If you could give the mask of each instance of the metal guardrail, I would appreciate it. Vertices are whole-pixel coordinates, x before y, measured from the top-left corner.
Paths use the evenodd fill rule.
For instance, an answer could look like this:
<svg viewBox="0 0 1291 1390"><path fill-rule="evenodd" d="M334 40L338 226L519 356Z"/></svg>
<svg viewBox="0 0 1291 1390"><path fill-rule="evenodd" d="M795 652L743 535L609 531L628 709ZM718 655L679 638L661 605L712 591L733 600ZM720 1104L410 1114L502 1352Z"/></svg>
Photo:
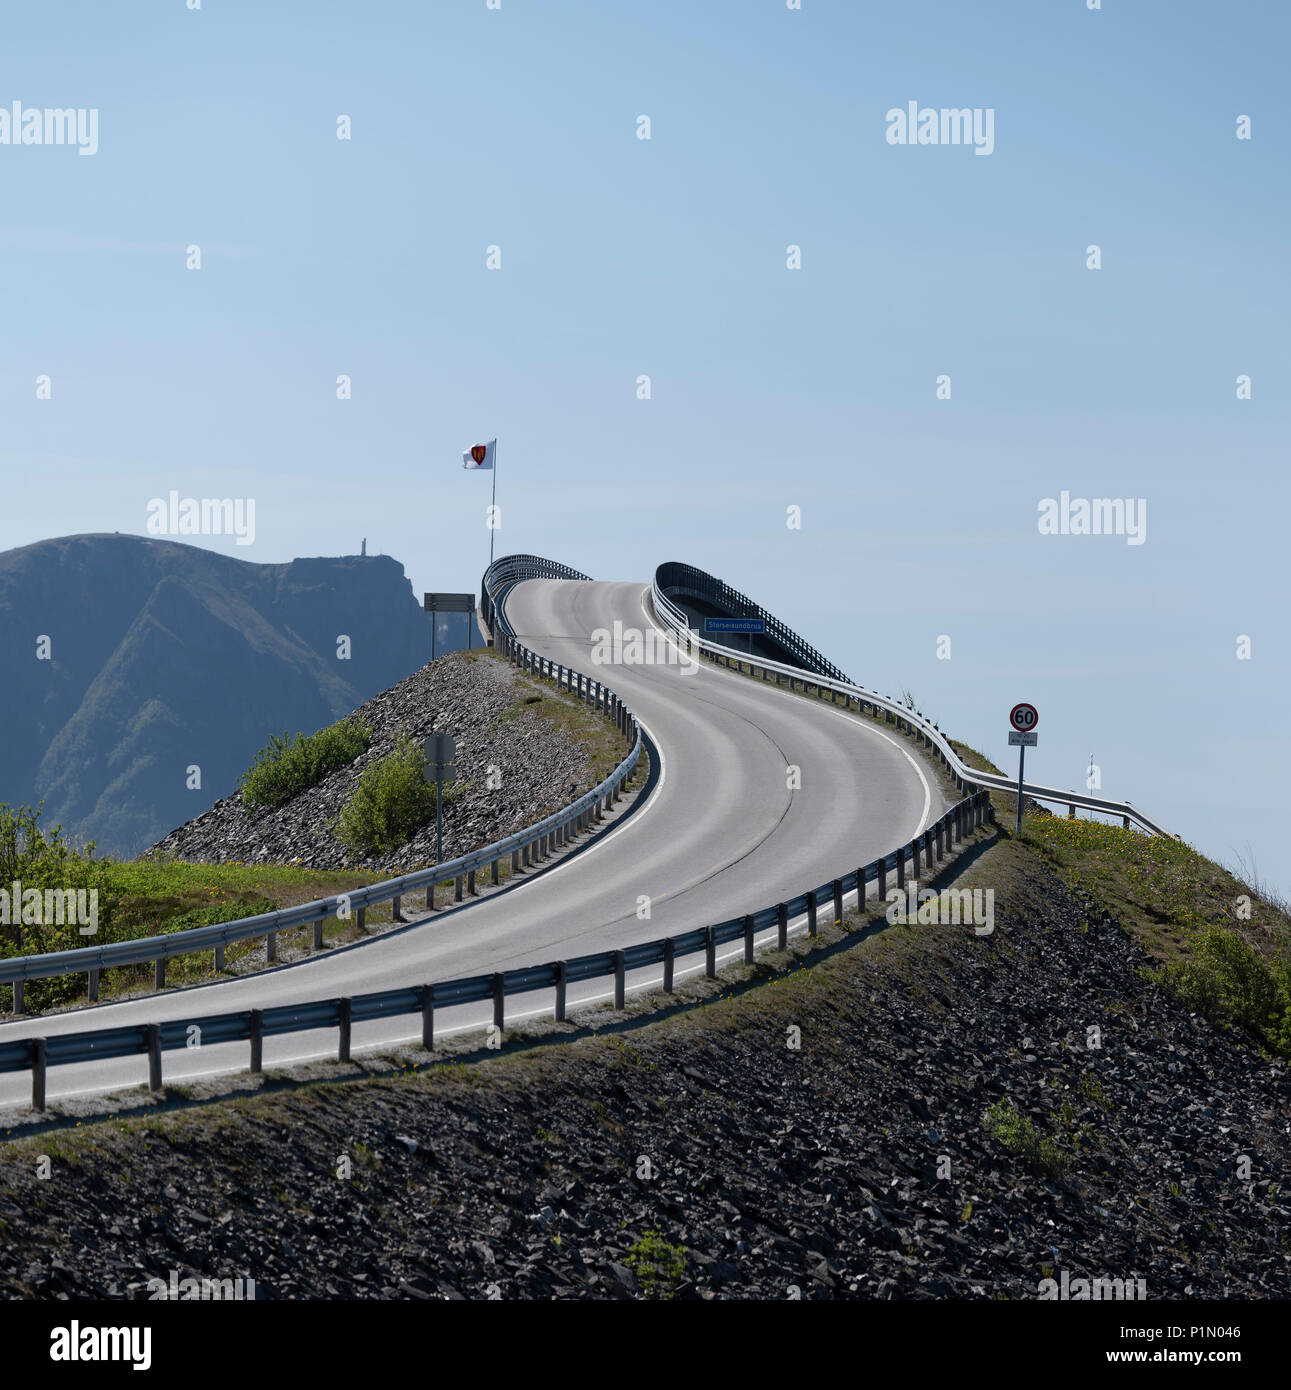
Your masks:
<svg viewBox="0 0 1291 1390"><path fill-rule="evenodd" d="M0 1073L31 1070L33 1109L44 1110L48 1066L147 1054L150 1090L162 1088L162 1053L189 1047L194 1025L202 1044L249 1042L251 1072L262 1072L264 1037L330 1028L339 1029L338 1061L350 1061L354 1023L420 1013L422 1048L433 1052L435 1009L491 1000L494 1027L505 1028L505 998L540 990L555 990L555 1021L566 1020L568 984L612 976L615 1009L624 1008L627 971L662 964L664 992L674 992L676 959L704 952L706 977L717 977L716 951L719 945L742 939L744 964L753 964L756 934L776 927L776 949L786 949L790 920L806 915L809 936L816 936L822 906L836 924L842 922L844 898L854 892L863 900L871 881L877 884L878 901L888 898L888 874L895 874L894 886L904 891L907 880L944 861L965 836L994 818L988 792L982 789L965 798L907 844L885 856L787 900L740 917L671 937L565 960L448 981L304 1003L0 1043Z"/></svg>
<svg viewBox="0 0 1291 1390"><path fill-rule="evenodd" d="M764 621L766 634L794 657L799 668L845 682L849 677L779 619L750 598L703 570L682 562L666 562L655 569L654 592L703 599L742 617L759 618Z"/></svg>
<svg viewBox="0 0 1291 1390"><path fill-rule="evenodd" d="M760 671L764 680L774 675L777 684L787 678L791 690L801 683L804 692L814 686L822 699L826 690L863 712L866 706L893 715L898 726L907 728L932 748L951 772L959 789L968 790L975 786L1010 793L1018 791L1016 779L974 768L962 762L950 743L932 723L902 703L845 680L745 654L704 639L689 627L686 615L666 594L658 576L673 565L660 566L651 591L656 615L691 656L697 653L727 667ZM1120 816L1126 827L1132 822L1153 834L1170 834L1127 801L1114 801L1024 781L1023 792L1037 801L1048 801Z"/></svg>
<svg viewBox="0 0 1291 1390"><path fill-rule="evenodd" d="M841 680L764 660L745 662L739 654L699 639L686 625L684 614L655 586L652 594L657 614L690 651L770 677L824 690L889 714L936 750L968 795L910 841L882 858L773 906L674 937L530 967L431 984L285 1006L0 1043L0 1073L31 1070L33 1109L44 1110L47 1066L147 1053L151 1090L162 1086L162 1053L189 1045L190 1029L196 1024L205 1043L248 1041L251 1071L262 1071L263 1037L334 1027L339 1030L338 1059L350 1060L353 1023L421 1013L423 1048L433 1050L435 1008L492 1000L494 1026L504 1028L506 996L553 988L557 1021L565 1020L568 983L613 976L615 1009L623 1009L627 971L662 963L664 991L673 991L676 958L704 952L706 976L716 978L716 947L743 938L745 964L753 964L756 935L775 926L777 949L786 947L789 920L806 914L809 934L815 935L822 902L841 923L844 897L855 892L862 903L871 880L877 884L879 901L887 897L888 874L894 873L896 887L945 859L968 833L995 819L989 789L1015 790L1009 779L965 766L939 731L901 704ZM635 735L630 761L635 767L642 735L629 709L604 685L539 656L519 642L504 615L505 591L511 584L533 577L587 579L583 574L535 556L511 556L491 564L482 584L480 611L501 650L525 669L552 677L600 707L616 711ZM1024 784L1027 794L1125 814L1154 833L1166 833L1130 806ZM428 870L404 879L421 878L438 871Z"/></svg>
<svg viewBox="0 0 1291 1390"><path fill-rule="evenodd" d="M265 936L269 961L275 960L278 933L313 923L315 950L322 949L322 922L340 913L355 914L362 930L367 907L393 900L396 920L400 914L400 897L425 888L427 909L435 907L435 884L455 879L455 900L462 901L463 879L468 894L474 894L477 872L489 868L493 885L499 882L499 862L510 854L513 872L540 861L601 818L618 797L639 761L642 742L636 720L626 705L600 682L540 658L518 643L503 624L504 651L513 661L534 673L547 677L612 718L630 743L629 752L598 786L548 817L504 839L444 863L330 897L237 920L174 933L64 951L14 957L0 961L0 984L14 984L14 1013L23 1013L22 982L79 973L88 974L90 1001L97 1000L100 973L106 969L154 961L156 989L164 988L166 959L213 949L217 970L223 967L224 949L232 943ZM564 570L560 577L582 577L536 557L510 557L489 568L500 573L494 593L520 577L530 577L523 562L532 560L550 570Z"/></svg>

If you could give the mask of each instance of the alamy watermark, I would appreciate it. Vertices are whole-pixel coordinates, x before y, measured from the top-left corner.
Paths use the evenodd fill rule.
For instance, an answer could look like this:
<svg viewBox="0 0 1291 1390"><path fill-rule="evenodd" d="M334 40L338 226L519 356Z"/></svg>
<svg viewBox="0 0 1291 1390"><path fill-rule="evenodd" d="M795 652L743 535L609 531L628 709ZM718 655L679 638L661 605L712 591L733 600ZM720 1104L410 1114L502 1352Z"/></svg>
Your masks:
<svg viewBox="0 0 1291 1390"><path fill-rule="evenodd" d="M149 1300L208 1301L253 1301L255 1297L255 1279L239 1277L223 1279L213 1279L205 1276L181 1278L177 1270L171 1269L168 1281L156 1276L150 1277L147 1282Z"/></svg>
<svg viewBox="0 0 1291 1390"><path fill-rule="evenodd" d="M886 900L889 904L884 916L889 924L954 925L973 925L975 935L986 936L994 932L994 889L920 889L917 880L909 879L904 887L893 887L887 891Z"/></svg>
<svg viewBox="0 0 1291 1390"><path fill-rule="evenodd" d="M612 628L597 628L591 633L592 643L591 661L595 665L677 665L683 674L689 674L699 670L699 658L663 633L654 629L644 630L632 627L625 628L621 620L615 619Z"/></svg>
<svg viewBox="0 0 1291 1390"><path fill-rule="evenodd" d="M56 889L24 888L18 879L0 889L0 925L78 925L80 935L92 935L98 932L99 912L98 889Z"/></svg>
<svg viewBox="0 0 1291 1390"><path fill-rule="evenodd" d="M1135 1276L1128 1278L1072 1278L1066 1269L1060 1271L1060 1279L1046 1278L1039 1282L1037 1295L1040 1300L1081 1301L1115 1301L1132 1300L1141 1301L1147 1298L1145 1280Z"/></svg>
<svg viewBox="0 0 1291 1390"><path fill-rule="evenodd" d="M147 530L149 535L234 535L236 545L253 545L255 534L255 501L251 498L181 498L176 490L171 490L168 499L154 498L148 502Z"/></svg>
<svg viewBox="0 0 1291 1390"><path fill-rule="evenodd" d="M0 106L0 145L76 145L81 156L97 154L99 145L98 135L99 113L98 108L25 108L21 101L13 101L9 106Z"/></svg>
<svg viewBox="0 0 1291 1390"><path fill-rule="evenodd" d="M1118 498L1074 498L1064 489L1058 499L1044 498L1038 504L1038 531L1043 535L1124 535L1129 545L1142 545L1146 539L1146 498Z"/></svg>
<svg viewBox="0 0 1291 1390"><path fill-rule="evenodd" d="M892 108L886 114L886 141L891 145L973 145L975 155L988 156L994 152L995 108L920 108L916 101L910 101L905 108Z"/></svg>

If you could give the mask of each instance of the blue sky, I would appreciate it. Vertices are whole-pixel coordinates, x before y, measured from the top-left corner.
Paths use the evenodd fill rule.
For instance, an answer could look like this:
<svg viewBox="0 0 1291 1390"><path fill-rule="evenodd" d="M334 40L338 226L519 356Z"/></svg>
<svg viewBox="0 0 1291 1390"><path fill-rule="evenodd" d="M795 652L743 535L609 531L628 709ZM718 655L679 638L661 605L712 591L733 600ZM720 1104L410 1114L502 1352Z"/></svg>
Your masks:
<svg viewBox="0 0 1291 1390"><path fill-rule="evenodd" d="M255 498L256 544L200 541L250 560L381 550L404 561L415 588L474 588L487 555L487 478L461 471L462 448L499 437L500 552L537 550L602 578L648 578L659 560L688 559L752 593L866 685L914 691L925 711L1008 768L1005 714L1021 698L1041 709L1035 778L1079 787L1092 751L1107 795L1129 797L1217 858L1253 854L1261 873L1290 891L1286 645L1288 53L1291 13L1264 0L950 3L750 0L524 0L349 4L143 1L20 7L6 16L0 106L98 108L99 151L0 145L0 378L1 548L83 530L144 532L148 499L167 494ZM995 150L888 144L885 112L910 103L995 110ZM1065 489L1074 497L1146 498L1147 538L1039 535L1036 505ZM1087 245L1101 246L1103 269L1085 269Z"/></svg>

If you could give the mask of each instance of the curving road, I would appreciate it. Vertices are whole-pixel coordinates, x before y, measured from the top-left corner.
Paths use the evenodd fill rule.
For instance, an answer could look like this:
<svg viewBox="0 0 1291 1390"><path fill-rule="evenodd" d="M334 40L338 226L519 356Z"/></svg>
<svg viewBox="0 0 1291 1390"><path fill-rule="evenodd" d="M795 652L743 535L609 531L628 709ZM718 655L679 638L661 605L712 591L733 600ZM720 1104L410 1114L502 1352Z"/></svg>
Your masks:
<svg viewBox="0 0 1291 1390"><path fill-rule="evenodd" d="M510 591L505 610L519 638L538 653L601 677L628 702L660 752L660 779L650 799L591 845L510 890L330 954L242 978L3 1025L0 1040L151 1022L360 993L519 967L672 935L752 911L874 859L912 837L947 808L936 781L904 743L873 723L703 663L696 670L672 661L593 667L592 654L596 629L649 630L659 653L664 637L648 613L648 584L531 579ZM136 1057L49 1069L48 1100L136 1085L146 1078L146 1058ZM168 1084L246 1068L247 1046L239 1043L165 1053L164 1074ZM265 1039L266 1068L335 1054L335 1030ZM420 1039L416 1018L355 1025L354 1051ZM490 1005L466 1005L436 1012L436 1036L485 1027L491 1020ZM30 1097L30 1078L24 1073L0 1077L0 1105L26 1105ZM551 1011L551 996L538 992L508 1003L508 1022ZM569 1008L605 997L605 981L569 986ZM658 983L654 968L628 976L629 989ZM638 916L642 900L649 900L649 918Z"/></svg>

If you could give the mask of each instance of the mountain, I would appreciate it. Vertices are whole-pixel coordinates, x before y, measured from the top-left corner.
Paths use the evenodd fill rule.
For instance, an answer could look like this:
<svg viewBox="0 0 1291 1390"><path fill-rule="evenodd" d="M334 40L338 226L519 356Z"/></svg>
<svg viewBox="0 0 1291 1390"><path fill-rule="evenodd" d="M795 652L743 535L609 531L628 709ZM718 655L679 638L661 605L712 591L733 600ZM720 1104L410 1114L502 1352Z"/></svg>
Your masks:
<svg viewBox="0 0 1291 1390"><path fill-rule="evenodd" d="M308 557L283 564L257 564L171 541L116 534L54 538L0 554L0 638L9 660L0 692L0 802L45 802L44 825L59 823L74 841L93 839L101 852L131 856L234 790L238 777L273 733L314 730L339 718L425 663L429 655L429 625L400 563L387 556Z"/></svg>

